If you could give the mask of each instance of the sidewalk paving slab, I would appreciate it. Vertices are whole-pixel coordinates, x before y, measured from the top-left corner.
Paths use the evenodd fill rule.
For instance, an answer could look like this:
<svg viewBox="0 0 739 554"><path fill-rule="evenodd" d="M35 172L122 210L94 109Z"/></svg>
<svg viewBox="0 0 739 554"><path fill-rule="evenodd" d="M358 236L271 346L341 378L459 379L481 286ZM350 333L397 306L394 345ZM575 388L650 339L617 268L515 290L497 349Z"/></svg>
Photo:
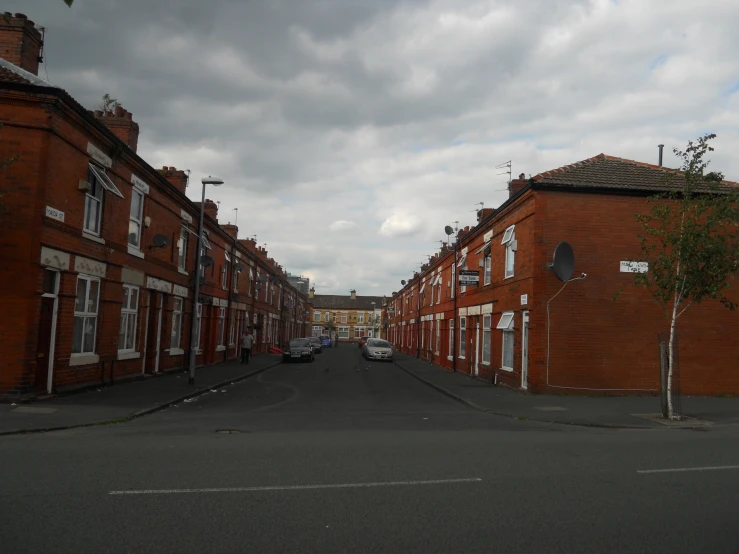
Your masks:
<svg viewBox="0 0 739 554"><path fill-rule="evenodd" d="M252 357L249 364L240 364L238 360L197 368L194 386L188 385L188 372L184 371L161 374L117 385L94 388L83 392L78 392L25 404L0 404L0 435L68 429L73 427L97 425L125 421L160 410L185 400L244 379L278 365L282 361L280 356L265 354Z"/></svg>
<svg viewBox="0 0 739 554"><path fill-rule="evenodd" d="M542 422L596 427L649 429L666 427L651 417L660 411L660 398L656 396L597 396L530 394L501 386L495 386L465 374L452 372L428 361L400 353L395 353L395 362L401 369L442 393L471 407L496 415ZM667 426L681 428L714 425L739 424L739 398L690 396L682 398L682 411L688 418L679 425Z"/></svg>

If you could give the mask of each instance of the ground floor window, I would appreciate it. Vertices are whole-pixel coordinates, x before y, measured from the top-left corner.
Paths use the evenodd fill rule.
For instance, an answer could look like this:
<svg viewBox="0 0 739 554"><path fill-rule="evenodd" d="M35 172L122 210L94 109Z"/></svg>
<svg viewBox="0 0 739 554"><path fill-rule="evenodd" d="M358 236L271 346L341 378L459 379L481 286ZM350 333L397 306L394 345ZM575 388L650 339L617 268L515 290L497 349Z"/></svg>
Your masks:
<svg viewBox="0 0 739 554"><path fill-rule="evenodd" d="M202 311L203 306L202 303L197 303L196 312L196 316L194 338L195 338L194 343L195 347L199 349L201 342Z"/></svg>
<svg viewBox="0 0 739 554"><path fill-rule="evenodd" d="M341 338L348 339L349 337L349 327L338 327L338 337Z"/></svg>
<svg viewBox="0 0 739 554"><path fill-rule="evenodd" d="M313 326L312 329L312 336L316 337L320 337L322 333L322 327L320 326Z"/></svg>
<svg viewBox="0 0 739 554"><path fill-rule="evenodd" d="M121 316L119 332L119 351L131 352L135 351L136 341L139 290L138 286L123 284L123 299L121 311Z"/></svg>
<svg viewBox="0 0 739 554"><path fill-rule="evenodd" d="M490 364L491 350L491 315L483 315L483 333L482 338L483 342L482 347L482 363L486 364Z"/></svg>
<svg viewBox="0 0 739 554"><path fill-rule="evenodd" d="M465 358L466 354L466 317L460 317L460 331L459 358Z"/></svg>
<svg viewBox="0 0 739 554"><path fill-rule="evenodd" d="M100 288L100 281L96 278L78 274L77 283L77 293L74 311L73 338L72 353L79 354L94 353Z"/></svg>
<svg viewBox="0 0 739 554"><path fill-rule="evenodd" d="M236 309L231 310L230 324L229 341L229 345L235 345L236 329Z"/></svg>
<svg viewBox="0 0 739 554"><path fill-rule="evenodd" d="M504 312L496 328L503 331L502 348L502 368L512 371L513 369L514 345L514 312Z"/></svg>
<svg viewBox="0 0 739 554"><path fill-rule="evenodd" d="M218 346L224 346L224 334L226 311L226 307L219 307L218 330Z"/></svg>

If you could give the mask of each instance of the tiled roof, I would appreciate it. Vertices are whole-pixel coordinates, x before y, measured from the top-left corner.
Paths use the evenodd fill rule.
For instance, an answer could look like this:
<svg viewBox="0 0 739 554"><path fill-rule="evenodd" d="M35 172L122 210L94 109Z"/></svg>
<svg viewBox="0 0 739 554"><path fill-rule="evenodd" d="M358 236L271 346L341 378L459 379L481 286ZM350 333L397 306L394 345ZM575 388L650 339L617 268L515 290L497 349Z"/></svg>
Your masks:
<svg viewBox="0 0 739 554"><path fill-rule="evenodd" d="M41 86L51 86L48 82L0 57L0 82L11 82L25 84L29 84Z"/></svg>
<svg viewBox="0 0 739 554"><path fill-rule="evenodd" d="M316 295L308 301L317 309L346 310L373 310L372 302L375 302L375 308L378 309L382 307L383 297L379 296L358 296L353 300L350 296L340 295Z"/></svg>
<svg viewBox="0 0 739 554"><path fill-rule="evenodd" d="M600 154L594 157L534 176L535 185L546 185L546 188L589 188L655 192L673 190L683 185L683 175L677 170L646 163ZM737 183L723 181L726 186L739 186ZM664 180L669 173L673 175L671 182Z"/></svg>

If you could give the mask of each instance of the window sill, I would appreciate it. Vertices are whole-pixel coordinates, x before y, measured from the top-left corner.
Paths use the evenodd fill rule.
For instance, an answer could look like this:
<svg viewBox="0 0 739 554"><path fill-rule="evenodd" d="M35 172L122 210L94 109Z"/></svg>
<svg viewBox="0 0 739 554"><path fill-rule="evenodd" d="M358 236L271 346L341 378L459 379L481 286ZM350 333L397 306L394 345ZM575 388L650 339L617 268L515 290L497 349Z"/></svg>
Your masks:
<svg viewBox="0 0 739 554"><path fill-rule="evenodd" d="M132 255L141 259L144 259L145 255L141 250L137 248L130 245L127 248L127 250L128 254Z"/></svg>
<svg viewBox="0 0 739 554"><path fill-rule="evenodd" d="M490 367L489 366L491 365L490 362L481 361L480 364L486 366Z"/></svg>
<svg viewBox="0 0 739 554"><path fill-rule="evenodd" d="M183 275L189 276L189 273L185 270L179 267L178 268L178 272Z"/></svg>
<svg viewBox="0 0 739 554"><path fill-rule="evenodd" d="M121 360L138 359L140 358L141 354L140 352L122 351L118 351L117 360Z"/></svg>
<svg viewBox="0 0 739 554"><path fill-rule="evenodd" d="M72 354L70 358L69 365L72 366L88 365L95 364L99 362L99 355L95 354Z"/></svg>
<svg viewBox="0 0 739 554"><path fill-rule="evenodd" d="M173 348L169 349L169 355L171 356L180 355L184 355L184 350L179 348Z"/></svg>
<svg viewBox="0 0 739 554"><path fill-rule="evenodd" d="M458 359L464 360L467 358L464 356L459 356Z"/></svg>
<svg viewBox="0 0 739 554"><path fill-rule="evenodd" d="M100 237L93 234L84 230L82 232L82 237L87 239L104 245L105 244L105 240Z"/></svg>
<svg viewBox="0 0 739 554"><path fill-rule="evenodd" d="M451 356L447 356L447 360L449 361L453 361L453 357Z"/></svg>
<svg viewBox="0 0 739 554"><path fill-rule="evenodd" d="M500 370L505 371L511 373L515 370L504 366L500 368Z"/></svg>
<svg viewBox="0 0 739 554"><path fill-rule="evenodd" d="M225 350L227 348L223 345L220 345L215 348L215 352L221 352Z"/></svg>
<svg viewBox="0 0 739 554"><path fill-rule="evenodd" d="M508 275L504 277L504 280L512 278L516 275L512 274L510 275Z"/></svg>

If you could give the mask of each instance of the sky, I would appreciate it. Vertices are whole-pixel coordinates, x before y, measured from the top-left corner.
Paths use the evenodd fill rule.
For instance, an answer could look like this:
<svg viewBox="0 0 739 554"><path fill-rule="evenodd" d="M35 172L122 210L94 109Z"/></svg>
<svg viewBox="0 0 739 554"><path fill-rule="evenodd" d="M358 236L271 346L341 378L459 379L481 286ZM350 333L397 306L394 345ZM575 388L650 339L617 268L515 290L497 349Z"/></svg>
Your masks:
<svg viewBox="0 0 739 554"><path fill-rule="evenodd" d="M254 236L287 271L309 276L317 294L389 295L440 247L445 225L474 226L478 207L498 207L507 197L507 174L495 166L511 161L513 175L533 175L602 153L656 164L659 144L665 144L665 166L679 165L671 150L709 132L717 134L712 169L722 171L728 179L739 180L739 113L739 35L734 28L739 16L737 0L394 0L76 0L71 9L61 0L6 0L4 11L21 12L46 29L45 58L38 75L67 90L89 110L98 107L105 92L118 99L140 125L138 153L153 167L171 166L192 171L188 197L199 201L202 176L219 175L226 184L207 190L207 197L220 202L219 222L233 223L238 212L239 239Z"/></svg>

